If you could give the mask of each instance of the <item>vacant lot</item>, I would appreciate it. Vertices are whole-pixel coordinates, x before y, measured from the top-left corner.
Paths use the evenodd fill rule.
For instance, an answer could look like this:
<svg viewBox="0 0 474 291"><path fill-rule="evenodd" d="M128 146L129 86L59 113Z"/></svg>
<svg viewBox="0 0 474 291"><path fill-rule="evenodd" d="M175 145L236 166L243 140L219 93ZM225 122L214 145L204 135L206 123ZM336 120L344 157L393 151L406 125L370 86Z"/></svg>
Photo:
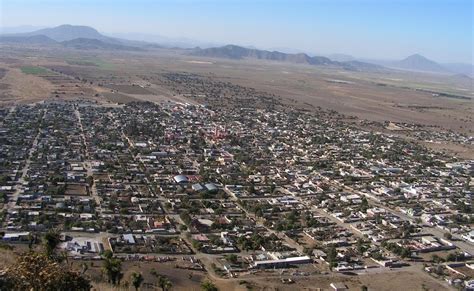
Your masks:
<svg viewBox="0 0 474 291"><path fill-rule="evenodd" d="M22 102L22 103L35 102L50 98L54 86L48 81L43 78L36 75L28 74L23 73L19 68L10 68L2 80L2 87L0 90L0 94L9 98L0 99L0 104L8 104Z"/></svg>
<svg viewBox="0 0 474 291"><path fill-rule="evenodd" d="M104 92L102 94L108 101L121 104L126 104L132 102L140 101L140 100L120 93Z"/></svg>
<svg viewBox="0 0 474 291"><path fill-rule="evenodd" d="M179 269L175 266L181 262L175 261L163 263L151 262L129 261L124 261L122 267L124 274L122 283L130 283L130 277L133 272L138 272L142 274L144 278L144 282L139 290L159 290L158 283L158 278L154 274L166 276L173 284L172 290L200 290L201 281L205 279L205 273L201 271L196 271ZM111 288L112 286L106 283L106 278L103 274L102 269L102 261L85 262L89 266L86 274L92 281L94 286L95 286L101 290L120 290L131 290L127 288ZM74 265L79 269L82 262L80 261L74 261Z"/></svg>
<svg viewBox="0 0 474 291"><path fill-rule="evenodd" d="M111 85L106 85L106 87L123 93L132 94L136 94L143 95L152 94L151 92L144 88L137 85L121 85L109 84Z"/></svg>
<svg viewBox="0 0 474 291"><path fill-rule="evenodd" d="M88 195L87 187L85 185L75 184L68 184L66 188L66 195L76 195L83 196Z"/></svg>
<svg viewBox="0 0 474 291"><path fill-rule="evenodd" d="M65 62L71 65L82 66L89 66L98 67L104 69L112 69L115 67L112 63L104 61L105 60L91 57L93 58L76 58L66 59Z"/></svg>
<svg viewBox="0 0 474 291"><path fill-rule="evenodd" d="M370 273L358 275L345 275L337 273L332 273L325 275L301 276L290 276L291 270L287 271L280 275L281 270L274 271L262 272L251 279L242 277L235 280L227 281L228 283L233 282L235 287L239 286L238 284L246 285L255 290L317 290L318 287L324 290L333 290L330 286L331 283L339 282L343 283L351 290L360 290L363 285L367 286L369 290L378 290L387 291L398 290L402 291L409 290L423 290L424 287L427 290L451 290L444 282L438 281L427 274L422 272L418 267L410 267L409 270L395 270L391 271L386 269L382 272L378 273ZM288 285L282 283L280 278L292 278L296 283ZM219 283L220 279L215 282Z"/></svg>

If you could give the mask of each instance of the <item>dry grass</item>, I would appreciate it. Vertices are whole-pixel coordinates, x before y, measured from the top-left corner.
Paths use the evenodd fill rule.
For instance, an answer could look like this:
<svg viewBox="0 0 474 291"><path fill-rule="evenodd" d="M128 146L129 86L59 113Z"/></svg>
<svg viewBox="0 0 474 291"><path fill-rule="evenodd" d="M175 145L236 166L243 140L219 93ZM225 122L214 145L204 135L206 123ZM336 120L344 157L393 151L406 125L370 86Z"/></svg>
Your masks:
<svg viewBox="0 0 474 291"><path fill-rule="evenodd" d="M34 102L42 100L49 98L53 89L53 85L48 81L38 76L27 74L22 73L20 69L16 68L10 68L2 80L2 83L10 85L7 90L8 94L15 98L12 100L2 100L2 101L27 103L28 102Z"/></svg>

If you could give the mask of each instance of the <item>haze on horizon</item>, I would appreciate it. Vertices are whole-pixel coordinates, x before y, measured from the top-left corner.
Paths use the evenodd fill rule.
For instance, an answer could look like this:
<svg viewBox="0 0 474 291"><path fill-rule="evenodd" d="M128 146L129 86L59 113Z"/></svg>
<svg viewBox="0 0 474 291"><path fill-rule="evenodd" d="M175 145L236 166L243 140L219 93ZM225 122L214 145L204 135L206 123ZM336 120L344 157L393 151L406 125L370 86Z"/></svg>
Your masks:
<svg viewBox="0 0 474 291"><path fill-rule="evenodd" d="M69 1L51 0L2 0L0 4L0 27L13 27L27 25L50 27L64 24L85 25L93 27L104 33L136 33L189 39L218 44L236 44L268 49L291 49L316 54L348 54L362 58L383 59L401 59L416 52L440 62L453 63L473 63L473 3L469 0L454 0L450 1L434 0L389 0L385 1L367 0L318 0L314 1L304 0L258 0L254 1L246 0L180 0L176 1L166 0L115 0L73 0Z"/></svg>

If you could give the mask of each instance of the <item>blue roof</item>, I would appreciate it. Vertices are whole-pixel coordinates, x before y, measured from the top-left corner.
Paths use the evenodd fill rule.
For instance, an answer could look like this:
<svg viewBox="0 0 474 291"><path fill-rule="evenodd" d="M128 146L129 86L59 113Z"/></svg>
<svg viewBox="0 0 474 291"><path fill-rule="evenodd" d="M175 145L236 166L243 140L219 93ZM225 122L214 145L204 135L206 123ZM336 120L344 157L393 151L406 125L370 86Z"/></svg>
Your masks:
<svg viewBox="0 0 474 291"><path fill-rule="evenodd" d="M192 189L196 191L200 191L204 190L203 186L201 184L197 183L192 185Z"/></svg>
<svg viewBox="0 0 474 291"><path fill-rule="evenodd" d="M124 234L123 237L123 239L127 241L130 244L135 244L135 240L133 236L133 234Z"/></svg>
<svg viewBox="0 0 474 291"><path fill-rule="evenodd" d="M217 191L218 189L218 188L215 184L211 183L207 183L206 185L205 183L205 188L206 186L207 190L212 191Z"/></svg>
<svg viewBox="0 0 474 291"><path fill-rule="evenodd" d="M177 183L188 182L188 178L186 176L182 175L176 175L174 178L174 179Z"/></svg>

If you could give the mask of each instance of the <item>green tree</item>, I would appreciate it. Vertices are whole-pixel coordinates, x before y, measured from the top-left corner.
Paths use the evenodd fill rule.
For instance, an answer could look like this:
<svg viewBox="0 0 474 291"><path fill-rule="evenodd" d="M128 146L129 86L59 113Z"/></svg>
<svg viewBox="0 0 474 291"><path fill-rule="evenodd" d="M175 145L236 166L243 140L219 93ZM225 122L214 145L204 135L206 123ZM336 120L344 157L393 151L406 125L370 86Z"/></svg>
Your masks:
<svg viewBox="0 0 474 291"><path fill-rule="evenodd" d="M361 255L366 251L367 247L365 245L363 240L359 238L357 242L357 253L358 251L359 255Z"/></svg>
<svg viewBox="0 0 474 291"><path fill-rule="evenodd" d="M226 259L230 262L234 264L237 263L238 259L237 255L233 254L231 254L227 256Z"/></svg>
<svg viewBox="0 0 474 291"><path fill-rule="evenodd" d="M172 282L165 276L160 275L158 279L158 284L162 289L162 291L166 291L171 289L172 285Z"/></svg>
<svg viewBox="0 0 474 291"><path fill-rule="evenodd" d="M10 179L7 175L1 175L0 178L0 185L6 185L7 183Z"/></svg>
<svg viewBox="0 0 474 291"><path fill-rule="evenodd" d="M327 258L329 265L330 269L331 269L337 266L337 251L335 245L332 244L327 251Z"/></svg>
<svg viewBox="0 0 474 291"><path fill-rule="evenodd" d="M54 253L55 249L56 249L60 242L60 235L58 231L56 230L51 229L44 235L43 242L46 254L47 255L51 257Z"/></svg>
<svg viewBox="0 0 474 291"><path fill-rule="evenodd" d="M104 252L103 256L104 260L103 265L102 267L103 271L107 277L109 284L110 282L113 286L114 285L121 282L120 281L123 275L121 271L122 263L120 259L113 257L113 253L109 250L108 250Z"/></svg>
<svg viewBox="0 0 474 291"><path fill-rule="evenodd" d="M432 254L431 260L435 263L440 263L444 261L445 260L436 254L434 254L433 256Z"/></svg>
<svg viewBox="0 0 474 291"><path fill-rule="evenodd" d="M144 279L141 273L133 272L131 275L131 284L136 288L134 289L138 291L139 287L140 287L144 280Z"/></svg>
<svg viewBox="0 0 474 291"><path fill-rule="evenodd" d="M88 187L92 187L94 183L94 178L91 176L87 176L86 179L86 183L90 186Z"/></svg>
<svg viewBox="0 0 474 291"><path fill-rule="evenodd" d="M444 238L445 238L449 240L453 240L451 239L453 238L451 233L445 233L443 234Z"/></svg>
<svg viewBox="0 0 474 291"><path fill-rule="evenodd" d="M270 193L274 193L276 189L276 185L274 184L273 183L270 187Z"/></svg>
<svg viewBox="0 0 474 291"><path fill-rule="evenodd" d="M400 257L403 258L403 259L411 256L411 251L407 248L402 248L400 252Z"/></svg>
<svg viewBox="0 0 474 291"><path fill-rule="evenodd" d="M363 197L362 200L362 202L360 206L360 210L365 213L369 207L369 205L368 201L366 197Z"/></svg>
<svg viewBox="0 0 474 291"><path fill-rule="evenodd" d="M201 283L201 290L204 291L218 291L218 289L211 281L207 280Z"/></svg>

